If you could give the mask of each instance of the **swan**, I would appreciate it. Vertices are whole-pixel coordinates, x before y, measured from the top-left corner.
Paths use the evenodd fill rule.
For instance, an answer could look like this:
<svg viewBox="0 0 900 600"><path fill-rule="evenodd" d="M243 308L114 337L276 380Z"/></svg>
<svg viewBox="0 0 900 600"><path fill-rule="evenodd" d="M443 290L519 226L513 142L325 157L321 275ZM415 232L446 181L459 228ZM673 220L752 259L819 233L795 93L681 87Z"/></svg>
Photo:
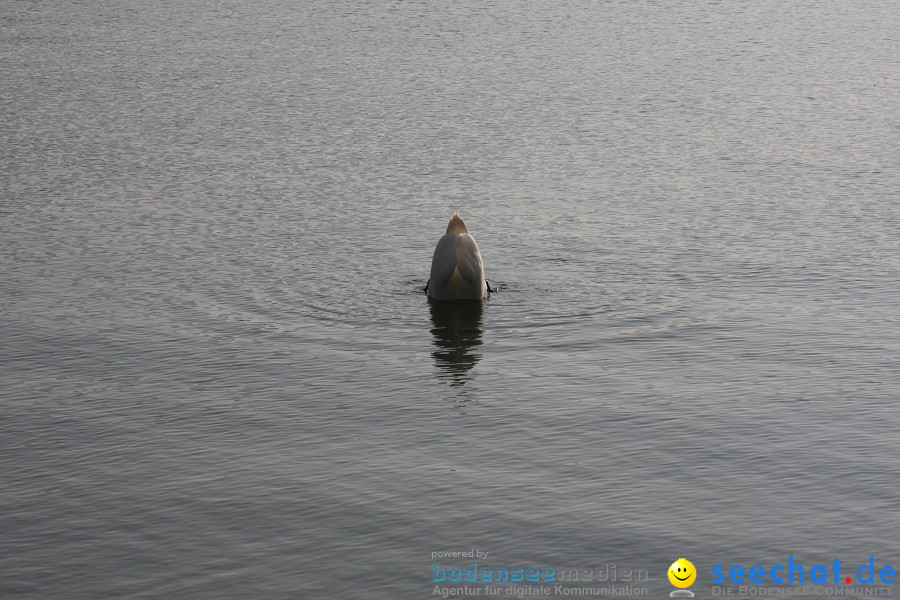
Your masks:
<svg viewBox="0 0 900 600"><path fill-rule="evenodd" d="M465 299L478 300L486 298L491 289L485 277L483 262L477 243L468 230L461 216L455 211L450 220L445 233L438 242L433 255L430 278L425 288L430 300L461 300Z"/></svg>

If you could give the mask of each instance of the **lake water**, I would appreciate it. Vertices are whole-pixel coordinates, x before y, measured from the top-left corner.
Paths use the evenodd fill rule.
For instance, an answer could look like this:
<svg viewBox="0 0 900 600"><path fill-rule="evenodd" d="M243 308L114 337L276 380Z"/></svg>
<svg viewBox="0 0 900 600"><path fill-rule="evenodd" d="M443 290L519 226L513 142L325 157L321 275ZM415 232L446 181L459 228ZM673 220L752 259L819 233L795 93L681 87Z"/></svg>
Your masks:
<svg viewBox="0 0 900 600"><path fill-rule="evenodd" d="M900 566L900 309L900 11L893 0L790 2L586 1L343 1L177 2L0 0L0 247L1 251L0 594L3 598L432 598L432 564L647 569L647 598L668 597L668 565L682 555L698 566L697 596L710 598L713 564L833 563ZM457 209L478 241L495 294L482 305L431 306L423 293L434 245ZM489 551L487 560L434 559L433 551Z"/></svg>

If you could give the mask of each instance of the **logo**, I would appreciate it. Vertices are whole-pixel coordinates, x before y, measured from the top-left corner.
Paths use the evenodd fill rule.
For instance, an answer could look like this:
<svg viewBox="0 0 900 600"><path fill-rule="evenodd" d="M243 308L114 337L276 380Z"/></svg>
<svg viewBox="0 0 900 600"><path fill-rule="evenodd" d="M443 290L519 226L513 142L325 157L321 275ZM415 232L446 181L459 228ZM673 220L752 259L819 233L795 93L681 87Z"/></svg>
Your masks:
<svg viewBox="0 0 900 600"><path fill-rule="evenodd" d="M746 567L742 564L734 564L727 570L727 578L732 583L742 583L765 584L769 582L777 584L811 583L817 584L840 583L851 584L855 581L849 576L841 574L842 565L839 559L834 559L833 564L815 564L807 570L801 563L796 562L793 555L788 555L786 564L775 564L768 568L758 564ZM876 567L874 555L869 557L869 564L862 564L855 572L857 584L876 583L876 575L881 584L894 584L897 569L890 565L885 565L880 568ZM713 584L721 584L727 579L723 564L717 564L712 566ZM831 582L829 582L829 569L831 573Z"/></svg>
<svg viewBox="0 0 900 600"><path fill-rule="evenodd" d="M694 593L687 589L696 580L697 571L693 563L684 558L678 558L669 568L667 573L670 583L678 589L670 592L670 597L694 597Z"/></svg>

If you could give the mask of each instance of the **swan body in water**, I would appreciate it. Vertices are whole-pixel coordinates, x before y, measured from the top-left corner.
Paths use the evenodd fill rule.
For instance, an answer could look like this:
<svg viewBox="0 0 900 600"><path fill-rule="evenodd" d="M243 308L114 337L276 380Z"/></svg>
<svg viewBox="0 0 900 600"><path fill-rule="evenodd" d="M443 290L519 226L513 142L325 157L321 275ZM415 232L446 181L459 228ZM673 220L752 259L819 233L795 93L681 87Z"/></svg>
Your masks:
<svg viewBox="0 0 900 600"><path fill-rule="evenodd" d="M430 299L437 300L483 300L491 290L485 278L484 267L480 251L474 238L469 233L463 220L458 213L454 213L450 220L445 233L438 242L433 255L430 278L425 288Z"/></svg>

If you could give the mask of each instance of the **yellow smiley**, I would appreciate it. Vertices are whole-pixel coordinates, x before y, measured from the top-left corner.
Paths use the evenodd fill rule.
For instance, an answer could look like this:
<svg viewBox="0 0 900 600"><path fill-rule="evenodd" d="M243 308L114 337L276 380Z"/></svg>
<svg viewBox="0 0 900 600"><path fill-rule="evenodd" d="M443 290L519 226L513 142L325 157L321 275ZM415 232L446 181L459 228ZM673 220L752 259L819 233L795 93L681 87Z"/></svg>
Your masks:
<svg viewBox="0 0 900 600"><path fill-rule="evenodd" d="M680 588L687 588L695 581L697 572L693 564L685 558L678 558L669 568L668 573L668 577L673 586Z"/></svg>

